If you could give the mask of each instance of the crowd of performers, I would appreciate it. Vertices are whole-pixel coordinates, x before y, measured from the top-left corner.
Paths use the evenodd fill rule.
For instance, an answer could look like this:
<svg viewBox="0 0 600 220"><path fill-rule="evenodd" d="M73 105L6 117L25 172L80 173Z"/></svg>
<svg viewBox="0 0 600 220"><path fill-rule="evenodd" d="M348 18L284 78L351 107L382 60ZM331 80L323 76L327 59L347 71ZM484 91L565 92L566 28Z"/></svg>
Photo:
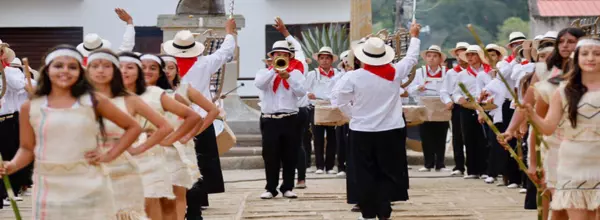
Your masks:
<svg viewBox="0 0 600 220"><path fill-rule="evenodd" d="M209 88L211 75L233 58L236 45L234 35L237 26L232 18L225 23L226 36L219 50L203 57L204 45L195 41L191 31L181 31L171 40L159 45L165 53L160 55L133 53L135 33L132 17L123 9L115 9L116 13L127 25L122 44L117 51L111 51L110 43L96 34L87 34L80 46L59 45L49 51L43 58L43 66L39 72L24 68L7 42L2 43L0 51L7 81L6 95L2 98L0 124L2 144L1 153L5 160L0 172L10 175L16 200L23 200L19 196L30 194L33 200L32 219L117 219L122 220L159 219L202 219L202 209L208 207L208 194L225 192L213 122L221 112L213 102ZM3 199L10 193L1 186ZM27 70L34 73L31 81L27 76ZM33 192L25 190L33 184Z"/></svg>
<svg viewBox="0 0 600 220"><path fill-rule="evenodd" d="M413 23L410 28L410 43L405 57L395 63L396 52L379 37L368 37L352 43L351 48L338 56L327 45L311 56L319 67L310 71L300 45L278 17L274 26L286 39L275 42L265 61L268 67L256 73L255 85L260 91L260 119L266 180L265 192L259 195L263 199L272 199L280 193L287 198L297 198L293 188L306 188L306 172L311 172L312 139L314 139L317 174L335 174L346 177L348 204L355 204L352 210L361 212L360 219L389 219L392 213L391 202L408 200L409 179L406 151L407 121L403 113L403 104L408 96L422 102L434 96L450 116L445 119L425 121L420 128L425 164L419 171L449 171L451 175L504 185L510 188L527 187L526 208L535 209L535 186L526 180L538 169L544 169L543 179L533 179L547 188L546 211L552 209L552 219L597 219L600 214L600 169L597 150L600 97L600 40L586 37L581 29L569 28L528 39L520 32L511 33L507 47L491 44L485 48L460 41L448 53L458 61L455 67L444 66L446 56L439 46L433 45L420 52L420 24ZM25 68L6 43L0 51L7 80L7 90L0 107L0 139L4 140L0 152L6 161L0 169L0 173L11 175L14 193L21 195L33 183L33 219L202 219L201 209L208 206L208 194L225 192L213 122L220 112L212 100L209 86L211 75L232 58L236 44L234 37L236 26L233 20L227 20L225 41L215 53L203 57L204 44L195 41L193 33L184 30L161 46L163 55L133 53L135 34L132 18L121 8L115 11L127 25L123 41L117 53L110 49L110 43L95 34L87 35L79 46L59 45L49 51L39 72ZM345 125L331 126L314 124L315 107L324 103L337 108L350 120ZM506 144L518 151L519 138L525 138L522 148L529 168L524 175L502 145ZM455 166L453 170L446 169L444 162L447 131L451 127ZM528 117L534 123L549 146L542 146L542 159L535 155L536 139L527 122ZM402 88L421 56L426 64L416 70L413 82ZM484 123L486 114L503 134L497 135ZM469 107L475 101L492 107L480 113ZM278 68L278 59L287 60L287 69ZM32 72L34 80L30 84L26 72ZM0 186L4 198L10 193ZM537 160L543 160L544 167L537 167ZM464 85L468 93L462 91L458 84ZM339 59L338 69L332 65ZM278 185L281 172L283 183ZM500 76L508 82L507 88Z"/></svg>
<svg viewBox="0 0 600 220"><path fill-rule="evenodd" d="M391 202L408 200L408 167L406 160L407 121L403 114L403 106L409 97L415 98L420 105L433 97L448 117L426 120L419 128L423 147L424 165L419 172L446 171L452 176L462 176L466 179L480 179L486 183L517 189L526 194L525 209L536 209L536 189L529 176L544 188L544 219L548 219L552 209L552 219L600 219L600 168L594 142L600 140L598 129L600 98L593 95L600 89L600 41L586 36L580 28L567 28L557 32L553 30L529 40L521 31L509 34L507 46L488 44L485 48L465 42L458 42L448 53L458 61L454 67L445 65L446 55L439 46L433 45L420 52L419 24L412 24L409 32L411 37L406 56L394 64L395 51L378 37L368 37L352 43L351 48L338 56L327 45L311 56L319 67L310 71L299 43L290 35L281 19L277 18L275 27L286 39L275 42L265 61L267 68L257 71L255 85L260 91L261 125L266 178L265 192L259 196L263 199L272 199L280 193L287 198L298 198L294 191L294 172L299 173L295 189L306 188L306 172L346 175L347 185L347 203L356 205L351 210L361 212L361 219L389 219L392 211ZM350 119L348 124L337 126L320 125L315 122L315 107L321 105L336 107ZM452 141L455 164L454 170L447 169L444 163L448 128L452 130ZM536 157L536 134L529 128L528 117L540 128L541 134L549 146L541 146L541 158ZM403 88L401 84L407 81L412 68L417 64L420 55L426 64L417 69L413 81ZM276 69L272 63L283 57L290 60L287 69ZM314 138L316 171L311 169L311 134ZM516 160L521 160L529 166L527 172L521 171ZM519 153L515 160L505 148L506 144ZM500 132L498 136L486 122L485 114ZM484 112L475 111L474 101L486 107ZM535 175L537 169L543 169L544 176L540 178ZM338 171L334 170L336 150ZM281 168L283 181L278 189ZM537 160L543 160L543 167L538 167ZM332 64L341 59L337 69ZM460 84L464 85L467 94L461 89Z"/></svg>

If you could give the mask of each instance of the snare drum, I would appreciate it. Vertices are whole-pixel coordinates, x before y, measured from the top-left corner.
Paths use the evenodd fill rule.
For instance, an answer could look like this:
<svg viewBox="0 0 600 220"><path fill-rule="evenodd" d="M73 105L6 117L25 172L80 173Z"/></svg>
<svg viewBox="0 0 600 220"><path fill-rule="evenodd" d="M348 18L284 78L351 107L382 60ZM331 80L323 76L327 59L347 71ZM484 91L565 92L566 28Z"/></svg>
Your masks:
<svg viewBox="0 0 600 220"><path fill-rule="evenodd" d="M327 126L340 126L345 124L349 122L349 119L343 114L339 108L333 106L327 101L319 100L315 103L314 118L314 122L316 125Z"/></svg>
<svg viewBox="0 0 600 220"><path fill-rule="evenodd" d="M223 120L217 119L213 122L213 125L215 129L216 139L217 139L218 151L220 156L229 151L236 144L237 140L233 132Z"/></svg>
<svg viewBox="0 0 600 220"><path fill-rule="evenodd" d="M421 96L423 97L419 97L419 102L424 106L425 106L426 117L426 121L437 121L439 122L450 121L452 116L452 112L446 108L446 105L441 101L439 96Z"/></svg>
<svg viewBox="0 0 600 220"><path fill-rule="evenodd" d="M407 105L403 106L403 112L405 116L407 122L406 126L409 127L415 126L421 124L425 121L426 121L426 110L424 106L410 105Z"/></svg>

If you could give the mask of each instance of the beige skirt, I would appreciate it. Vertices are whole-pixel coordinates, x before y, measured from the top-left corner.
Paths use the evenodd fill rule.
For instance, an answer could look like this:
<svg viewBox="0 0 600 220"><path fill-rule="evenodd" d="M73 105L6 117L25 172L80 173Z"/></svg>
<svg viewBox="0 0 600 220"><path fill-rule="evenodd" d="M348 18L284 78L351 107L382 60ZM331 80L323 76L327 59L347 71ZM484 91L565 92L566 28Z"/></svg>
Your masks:
<svg viewBox="0 0 600 220"><path fill-rule="evenodd" d="M145 198L162 198L175 199L175 196L173 192L172 180L167 168L167 164L164 147L159 146L155 146L143 153L134 157L139 167L139 170L142 177L143 189Z"/></svg>
<svg viewBox="0 0 600 220"><path fill-rule="evenodd" d="M113 195L117 212L117 220L144 220L148 219L145 214L144 197L144 190L142 180L142 176L140 175L139 168L133 157L128 152L124 152L121 156L107 165L110 175L110 181L113 191Z"/></svg>
<svg viewBox="0 0 600 220"><path fill-rule="evenodd" d="M191 175L188 165L189 163L184 151L184 146L178 143L177 143L175 147L164 147L166 156L167 164L167 171L171 174L172 184L175 186L183 187L188 189L191 188L194 182Z"/></svg>

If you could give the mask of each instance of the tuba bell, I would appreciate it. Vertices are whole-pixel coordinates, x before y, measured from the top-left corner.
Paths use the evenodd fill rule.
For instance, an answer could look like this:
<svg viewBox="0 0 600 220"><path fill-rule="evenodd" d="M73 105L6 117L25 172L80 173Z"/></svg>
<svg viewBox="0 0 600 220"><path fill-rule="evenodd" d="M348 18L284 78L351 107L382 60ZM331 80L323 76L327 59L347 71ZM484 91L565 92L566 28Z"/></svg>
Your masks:
<svg viewBox="0 0 600 220"><path fill-rule="evenodd" d="M289 65L289 58L282 56L275 56L273 60L273 68L278 71L283 71L287 69Z"/></svg>

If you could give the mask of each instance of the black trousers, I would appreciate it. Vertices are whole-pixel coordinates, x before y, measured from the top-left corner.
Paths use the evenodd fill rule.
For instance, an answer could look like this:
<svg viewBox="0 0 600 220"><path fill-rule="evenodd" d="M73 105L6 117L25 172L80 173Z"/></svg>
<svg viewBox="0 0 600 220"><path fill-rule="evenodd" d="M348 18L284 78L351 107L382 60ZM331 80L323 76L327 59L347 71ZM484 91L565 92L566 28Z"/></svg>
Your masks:
<svg viewBox="0 0 600 220"><path fill-rule="evenodd" d="M505 168L506 170L504 174L508 180L509 184L515 183L520 185L522 182L522 176L526 174L520 170L518 164L514 158L510 157L507 151L507 158L505 164L506 164ZM510 100L507 99L503 104L502 109L503 117L503 121L505 128L508 128L513 115L514 114L514 110L510 108ZM514 139L509 143L515 152L517 152L517 141ZM527 156L525 148L522 148L524 153L523 158ZM525 138L524 140L525 144L527 142Z"/></svg>
<svg viewBox="0 0 600 220"><path fill-rule="evenodd" d="M484 125L487 133L488 141L490 147L488 159L488 168L487 175L491 177L497 178L499 174L503 174L503 177L507 175L506 171L508 170L506 168L508 159L510 159L509 154L496 140L496 134L486 125ZM506 128L504 123L496 123L495 126L501 132L505 132ZM511 139L511 143L513 142Z"/></svg>
<svg viewBox="0 0 600 220"><path fill-rule="evenodd" d="M14 113L0 116L0 138L1 142L0 147L0 153L5 161L9 161L14 158L18 150L20 145L19 134L19 116L18 111ZM22 186L28 185L31 181L32 175L31 165L20 170L9 176L14 195L18 195L19 192ZM0 180L0 198L5 199L9 196L4 186L4 182Z"/></svg>
<svg viewBox="0 0 600 220"><path fill-rule="evenodd" d="M195 149L197 154L198 166L203 177L195 183L191 189L187 191L186 197L187 203L187 210L188 216L192 217L202 215L200 210L202 206L209 206L208 198L208 194L216 193L220 193L225 191L223 178L218 151L214 126L212 124L204 131L196 136L194 140L195 144Z"/></svg>
<svg viewBox="0 0 600 220"><path fill-rule="evenodd" d="M334 129L336 129L337 149L338 149L337 153L338 171L341 172L345 172L346 170L346 153L349 143L348 137L349 129L349 124L344 124L346 125L338 126Z"/></svg>
<svg viewBox="0 0 600 220"><path fill-rule="evenodd" d="M300 107L298 114L298 122L301 126L300 130L301 140L298 144L298 152L297 163L296 168L298 173L297 175L298 181L304 181L306 178L306 170L310 165L310 160L311 154L307 152L307 148L310 149L312 145L310 141L310 135L308 140L305 140L306 134L310 132L309 130L310 122L310 111L309 107Z"/></svg>
<svg viewBox="0 0 600 220"><path fill-rule="evenodd" d="M444 160L445 158L446 140L449 124L448 122L441 122L427 121L420 125L420 133L423 149L425 167L431 169L433 168L438 169L445 168Z"/></svg>
<svg viewBox="0 0 600 220"><path fill-rule="evenodd" d="M358 185L359 204L363 218L389 218L392 212L391 205L391 201L408 200L408 188L407 184L408 174L406 167L405 138L402 138L402 129L387 130L389 131L372 132L350 131L351 143L354 153L354 161L356 164L356 178Z"/></svg>
<svg viewBox="0 0 600 220"><path fill-rule="evenodd" d="M465 157L463 135L461 124L461 119L460 115L461 115L462 108L459 104L454 104L452 111L451 126L452 133L453 151L455 166L453 170L458 170L464 172L465 170Z"/></svg>
<svg viewBox="0 0 600 220"><path fill-rule="evenodd" d="M483 126L478 122L477 115L476 111L464 108L461 108L461 125L466 152L466 163L467 173L470 175L481 175L485 174L487 166L487 145Z"/></svg>
<svg viewBox="0 0 600 220"><path fill-rule="evenodd" d="M327 126L313 125L312 129L314 137L316 165L317 169L323 169L326 171L332 170L335 164L335 159L337 146L336 141L336 132L334 126ZM325 144L325 135L327 140Z"/></svg>
<svg viewBox="0 0 600 220"><path fill-rule="evenodd" d="M275 196L278 194L277 189L279 182L280 167L283 166L283 182L279 189L282 193L288 191L292 191L294 187L294 178L297 161L298 145L300 141L300 124L298 120L298 114L277 119L261 117L260 122L263 149L262 150L262 155L265 165L265 171L267 183L265 189L270 192Z"/></svg>

